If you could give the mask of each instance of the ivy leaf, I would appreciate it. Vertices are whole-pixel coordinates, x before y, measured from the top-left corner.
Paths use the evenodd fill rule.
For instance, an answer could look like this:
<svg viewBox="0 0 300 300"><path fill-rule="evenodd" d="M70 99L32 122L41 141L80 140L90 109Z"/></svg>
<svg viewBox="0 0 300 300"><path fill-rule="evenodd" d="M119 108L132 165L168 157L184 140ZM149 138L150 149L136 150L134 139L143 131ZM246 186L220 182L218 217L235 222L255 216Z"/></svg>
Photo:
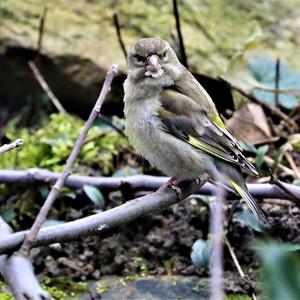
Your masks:
<svg viewBox="0 0 300 300"><path fill-rule="evenodd" d="M0 206L0 215L4 220L4 221L9 223L10 222L15 219L16 215L15 211L13 206L6 204L8 205L4 205Z"/></svg>
<svg viewBox="0 0 300 300"><path fill-rule="evenodd" d="M255 231L259 232L263 232L264 231L264 227L255 217L251 211L241 211L234 213L234 218L235 218L241 221L247 226L251 228Z"/></svg>
<svg viewBox="0 0 300 300"><path fill-rule="evenodd" d="M258 57L253 59L249 63L249 69L250 73L255 80L264 86L268 88L275 89L276 67L276 60L274 59L263 57ZM300 74L292 70L285 64L282 63L280 64L279 79L280 77L279 86L280 89L290 89L300 91ZM287 109L291 109L295 108L299 104L299 100L295 95L286 93L280 93L278 98L281 106ZM262 101L266 103L271 105L275 105L275 92L265 91L254 87L253 94Z"/></svg>
<svg viewBox="0 0 300 300"><path fill-rule="evenodd" d="M100 190L97 188L91 185L85 185L84 184L83 189L85 193L91 201L101 209L103 209L105 205L105 202L104 197Z"/></svg>
<svg viewBox="0 0 300 300"><path fill-rule="evenodd" d="M263 146L262 146L257 149L256 164L256 165L259 169L262 165L263 164L265 155L269 149L269 145L265 145Z"/></svg>
<svg viewBox="0 0 300 300"><path fill-rule="evenodd" d="M194 265L199 269L207 269L209 265L210 261L211 253L212 249L211 248L211 244L209 241L201 240L203 239L198 239L193 245L192 249L191 258Z"/></svg>

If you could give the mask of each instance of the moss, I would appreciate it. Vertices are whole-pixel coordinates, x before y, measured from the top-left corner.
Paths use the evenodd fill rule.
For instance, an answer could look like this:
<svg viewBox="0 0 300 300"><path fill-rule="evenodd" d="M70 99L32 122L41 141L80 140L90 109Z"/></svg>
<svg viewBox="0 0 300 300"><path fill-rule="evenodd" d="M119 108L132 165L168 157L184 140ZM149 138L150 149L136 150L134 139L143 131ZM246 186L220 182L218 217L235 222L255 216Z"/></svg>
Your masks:
<svg viewBox="0 0 300 300"><path fill-rule="evenodd" d="M135 260L136 264L137 263L139 270L139 276L143 277L147 277L149 274L149 270L146 262L143 258L139 257L138 256Z"/></svg>
<svg viewBox="0 0 300 300"><path fill-rule="evenodd" d="M5 292L1 292L0 296L0 300L14 300L15 298L13 297L11 293Z"/></svg>
<svg viewBox="0 0 300 300"><path fill-rule="evenodd" d="M13 124L7 126L6 134L12 141L18 137L25 139L25 144L20 151L12 151L8 152L3 155L4 159L0 160L0 168L20 169L35 168L46 168L58 172L62 171L66 161L73 147L75 141L81 129L84 125L84 121L74 116L67 116L60 114L52 114L43 124L38 130L28 129L29 128L16 129ZM102 174L106 175L113 171L113 160L118 155L120 146L128 145L127 139L119 135L118 133L106 126L95 126L89 131L88 140L82 148L75 165L75 169L81 165L93 168L94 167L101 171Z"/></svg>
<svg viewBox="0 0 300 300"><path fill-rule="evenodd" d="M124 58L117 41L114 27L112 23L112 15L117 11L127 49L137 38L154 36L165 38L172 42L170 32L175 33L175 24L171 1L156 0L152 1L141 0L125 1L116 0L90 1L76 1L70 6L68 0L58 0L54 2L50 0L33 0L29 1L17 0L1 0L0 5L0 15L3 19L2 37L18 41L22 44L35 47L39 17L45 4L49 7L45 30L44 47L45 51L61 55L71 50L73 54L88 58L105 68L113 62L121 64L121 68L126 69ZM178 1L181 18L182 28L189 59L195 70L209 73L214 75L225 69L230 58L249 33L253 26L259 26L263 29L264 41L258 45L257 49L276 56L280 53L282 58L287 60L293 66L300 67L299 61L294 53L298 49L297 40L297 32L293 29L297 15L293 11L298 4L297 0L280 1L276 0L262 1L224 0L202 1L200 6L195 0Z"/></svg>
<svg viewBox="0 0 300 300"><path fill-rule="evenodd" d="M98 283L96 287L96 291L101 294L106 292L112 287L109 285L103 285L99 283Z"/></svg>
<svg viewBox="0 0 300 300"><path fill-rule="evenodd" d="M241 294L232 294L230 295L226 295L225 300L251 300L252 298L250 296Z"/></svg>
<svg viewBox="0 0 300 300"><path fill-rule="evenodd" d="M76 282L71 280L67 278L57 277L59 278L50 278L48 277L42 282L41 286L55 299L59 300L63 300L67 298L68 297L74 297L78 294L81 294L87 292L87 288L86 283L82 282Z"/></svg>

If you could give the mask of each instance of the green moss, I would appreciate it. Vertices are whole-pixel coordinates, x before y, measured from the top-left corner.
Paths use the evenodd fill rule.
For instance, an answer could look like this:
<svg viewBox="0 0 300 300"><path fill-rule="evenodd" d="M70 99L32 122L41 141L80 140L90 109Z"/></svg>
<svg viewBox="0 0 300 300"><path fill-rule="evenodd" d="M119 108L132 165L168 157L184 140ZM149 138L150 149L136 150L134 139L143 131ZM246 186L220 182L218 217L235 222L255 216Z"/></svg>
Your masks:
<svg viewBox="0 0 300 300"><path fill-rule="evenodd" d="M102 294L103 293L107 292L111 287L110 285L105 285L98 283L96 287L96 290L97 292Z"/></svg>
<svg viewBox="0 0 300 300"><path fill-rule="evenodd" d="M111 0L93 1L75 1L70 6L68 0L57 0L54 5L53 0L33 0L29 1L17 0L1 0L0 5L0 14L2 25L2 38L17 40L21 44L29 45L34 48L36 44L37 30L40 15L44 6L48 6L49 10L46 22L44 50L60 55L70 51L75 55L87 57L97 64L106 67L114 62L120 64L122 69L126 69L124 58L119 46L112 21L113 12L118 14L123 37L127 48L139 38L152 36L165 38L172 42L170 32L175 33L175 23L173 13L172 2L163 0L147 1L134 0L130 1ZM195 0L178 1L183 34L190 63L195 70L217 75L225 69L231 57L239 47L254 26L259 26L263 29L264 40L257 46L258 50L276 56L280 53L281 58L285 59L293 66L300 67L297 55L293 55L298 48L297 33L293 27L297 20L297 14L293 14L294 8L299 4L297 0L280 1L276 0L262 1L224 0L202 1L200 6ZM272 30L276 24L276 31Z"/></svg>
<svg viewBox="0 0 300 300"><path fill-rule="evenodd" d="M11 295L13 294L6 292L1 292L0 295L0 300L12 300L16 299Z"/></svg>
<svg viewBox="0 0 300 300"><path fill-rule="evenodd" d="M59 300L63 300L67 298L68 297L73 297L77 295L77 294L81 294L87 292L87 288L86 283L80 282L75 282L67 278L57 277L59 278L47 278L43 281L41 285L53 298L54 299Z"/></svg>
<svg viewBox="0 0 300 300"><path fill-rule="evenodd" d="M251 300L252 298L250 296L241 294L232 294L230 295L226 295L225 300Z"/></svg>
<svg viewBox="0 0 300 300"><path fill-rule="evenodd" d="M130 275L126 276L120 279L120 283L124 286L126 286L129 282L133 282L137 280L138 278L138 276L134 275Z"/></svg>
<svg viewBox="0 0 300 300"><path fill-rule="evenodd" d="M149 270L146 262L143 258L139 257L138 256L135 260L138 265L139 269L139 276L143 277L147 277L149 274Z"/></svg>
<svg viewBox="0 0 300 300"><path fill-rule="evenodd" d="M84 121L74 116L67 116L60 114L52 114L43 124L38 130L24 128L20 129L16 129L13 125L7 126L6 134L12 141L18 137L23 138L25 143L21 150L6 152L0 162L0 168L22 169L33 168L46 168L56 172L61 172L73 147L75 141L81 130L84 125ZM128 145L127 139L121 136L113 130L107 127L102 127L94 126L91 129L87 138L88 140L82 148L75 164L75 169L81 165L93 168L94 167L105 175L113 171L113 159L117 156L120 146Z"/></svg>

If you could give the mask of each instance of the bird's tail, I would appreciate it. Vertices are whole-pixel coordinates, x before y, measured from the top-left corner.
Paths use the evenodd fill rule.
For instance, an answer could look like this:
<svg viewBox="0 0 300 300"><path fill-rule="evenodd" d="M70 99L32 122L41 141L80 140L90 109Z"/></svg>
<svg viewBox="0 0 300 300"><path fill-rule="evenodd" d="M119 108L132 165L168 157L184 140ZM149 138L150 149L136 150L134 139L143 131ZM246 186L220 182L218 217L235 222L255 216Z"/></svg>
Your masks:
<svg viewBox="0 0 300 300"><path fill-rule="evenodd" d="M229 180L232 186L245 201L257 219L258 221L262 221L266 226L268 223L268 222L264 213L256 202L250 194L245 184L244 188L233 180L229 178Z"/></svg>

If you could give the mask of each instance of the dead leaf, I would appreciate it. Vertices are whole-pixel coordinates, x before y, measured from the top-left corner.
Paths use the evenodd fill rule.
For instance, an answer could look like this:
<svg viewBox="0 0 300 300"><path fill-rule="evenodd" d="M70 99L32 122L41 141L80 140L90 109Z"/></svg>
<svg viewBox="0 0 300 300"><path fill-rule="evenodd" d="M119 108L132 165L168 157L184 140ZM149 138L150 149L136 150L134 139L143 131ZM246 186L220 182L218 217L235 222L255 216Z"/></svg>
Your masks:
<svg viewBox="0 0 300 300"><path fill-rule="evenodd" d="M258 144L263 143L269 141L272 137L271 131L269 126L267 122L266 116L263 110L260 105L253 103L247 103L234 113L233 116L225 123L231 132L237 139L253 144Z"/></svg>

